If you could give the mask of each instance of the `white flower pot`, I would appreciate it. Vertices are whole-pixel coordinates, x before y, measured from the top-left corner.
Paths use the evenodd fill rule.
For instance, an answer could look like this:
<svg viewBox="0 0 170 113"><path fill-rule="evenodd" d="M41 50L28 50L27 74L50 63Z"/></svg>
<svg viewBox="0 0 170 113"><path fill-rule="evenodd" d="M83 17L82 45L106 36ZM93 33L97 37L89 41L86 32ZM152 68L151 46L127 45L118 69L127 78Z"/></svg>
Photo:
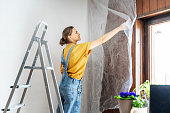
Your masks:
<svg viewBox="0 0 170 113"><path fill-rule="evenodd" d="M118 100L119 109L120 113L130 113L130 111L132 107L133 100Z"/></svg>
<svg viewBox="0 0 170 113"><path fill-rule="evenodd" d="M147 113L147 107L142 108L138 108L134 107L132 108L130 113Z"/></svg>

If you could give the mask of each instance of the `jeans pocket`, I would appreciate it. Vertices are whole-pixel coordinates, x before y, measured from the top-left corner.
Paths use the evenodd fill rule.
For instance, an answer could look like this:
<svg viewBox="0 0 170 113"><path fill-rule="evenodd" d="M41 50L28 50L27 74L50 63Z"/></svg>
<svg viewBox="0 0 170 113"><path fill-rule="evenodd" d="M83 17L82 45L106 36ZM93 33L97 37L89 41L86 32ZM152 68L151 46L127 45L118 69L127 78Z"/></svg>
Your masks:
<svg viewBox="0 0 170 113"><path fill-rule="evenodd" d="M68 102L69 104L71 102L75 99L76 95L76 90L72 87L66 86L61 88L63 97L65 98L63 99L67 102L66 103Z"/></svg>

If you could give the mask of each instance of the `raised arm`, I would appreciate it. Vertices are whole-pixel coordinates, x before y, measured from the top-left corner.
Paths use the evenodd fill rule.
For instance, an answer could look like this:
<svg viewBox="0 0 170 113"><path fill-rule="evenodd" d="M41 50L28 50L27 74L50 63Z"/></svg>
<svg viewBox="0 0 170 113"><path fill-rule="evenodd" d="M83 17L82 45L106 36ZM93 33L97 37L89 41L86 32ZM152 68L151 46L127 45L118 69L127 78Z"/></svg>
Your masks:
<svg viewBox="0 0 170 113"><path fill-rule="evenodd" d="M98 39L92 42L90 47L89 50L90 50L104 43L110 39L117 33L120 31L125 30L123 28L123 24L120 25L120 26L107 33Z"/></svg>

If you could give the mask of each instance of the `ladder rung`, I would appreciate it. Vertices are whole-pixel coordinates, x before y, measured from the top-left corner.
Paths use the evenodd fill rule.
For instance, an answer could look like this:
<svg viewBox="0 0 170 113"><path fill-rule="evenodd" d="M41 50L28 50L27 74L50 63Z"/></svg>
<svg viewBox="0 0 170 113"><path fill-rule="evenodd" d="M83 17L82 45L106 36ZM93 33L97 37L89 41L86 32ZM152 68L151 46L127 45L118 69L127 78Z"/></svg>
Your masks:
<svg viewBox="0 0 170 113"><path fill-rule="evenodd" d="M31 85L17 85L16 88L26 88L31 87ZM13 88L15 86L10 86L10 88Z"/></svg>
<svg viewBox="0 0 170 113"><path fill-rule="evenodd" d="M29 66L26 66L23 68L28 69L42 69L42 67ZM53 70L53 67L45 67L45 69L52 70Z"/></svg>
<svg viewBox="0 0 170 113"><path fill-rule="evenodd" d="M20 108L21 107L25 106L25 104L17 104L17 105L6 110L9 111ZM6 109L1 109L3 111Z"/></svg>
<svg viewBox="0 0 170 113"><path fill-rule="evenodd" d="M33 40L36 41L40 40L42 39L38 37L34 37ZM42 44L45 44L49 41L42 40Z"/></svg>
<svg viewBox="0 0 170 113"><path fill-rule="evenodd" d="M46 67L46 69L50 70L54 70L53 69L52 67Z"/></svg>

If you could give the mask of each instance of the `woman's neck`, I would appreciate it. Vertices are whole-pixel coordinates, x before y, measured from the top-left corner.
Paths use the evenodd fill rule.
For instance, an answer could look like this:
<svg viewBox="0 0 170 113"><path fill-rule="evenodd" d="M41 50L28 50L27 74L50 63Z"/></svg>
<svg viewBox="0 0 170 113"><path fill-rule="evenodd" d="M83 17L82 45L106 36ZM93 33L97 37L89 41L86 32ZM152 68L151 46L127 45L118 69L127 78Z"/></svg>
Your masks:
<svg viewBox="0 0 170 113"><path fill-rule="evenodd" d="M73 42L69 42L68 44L75 43L73 44L77 44L77 41Z"/></svg>

